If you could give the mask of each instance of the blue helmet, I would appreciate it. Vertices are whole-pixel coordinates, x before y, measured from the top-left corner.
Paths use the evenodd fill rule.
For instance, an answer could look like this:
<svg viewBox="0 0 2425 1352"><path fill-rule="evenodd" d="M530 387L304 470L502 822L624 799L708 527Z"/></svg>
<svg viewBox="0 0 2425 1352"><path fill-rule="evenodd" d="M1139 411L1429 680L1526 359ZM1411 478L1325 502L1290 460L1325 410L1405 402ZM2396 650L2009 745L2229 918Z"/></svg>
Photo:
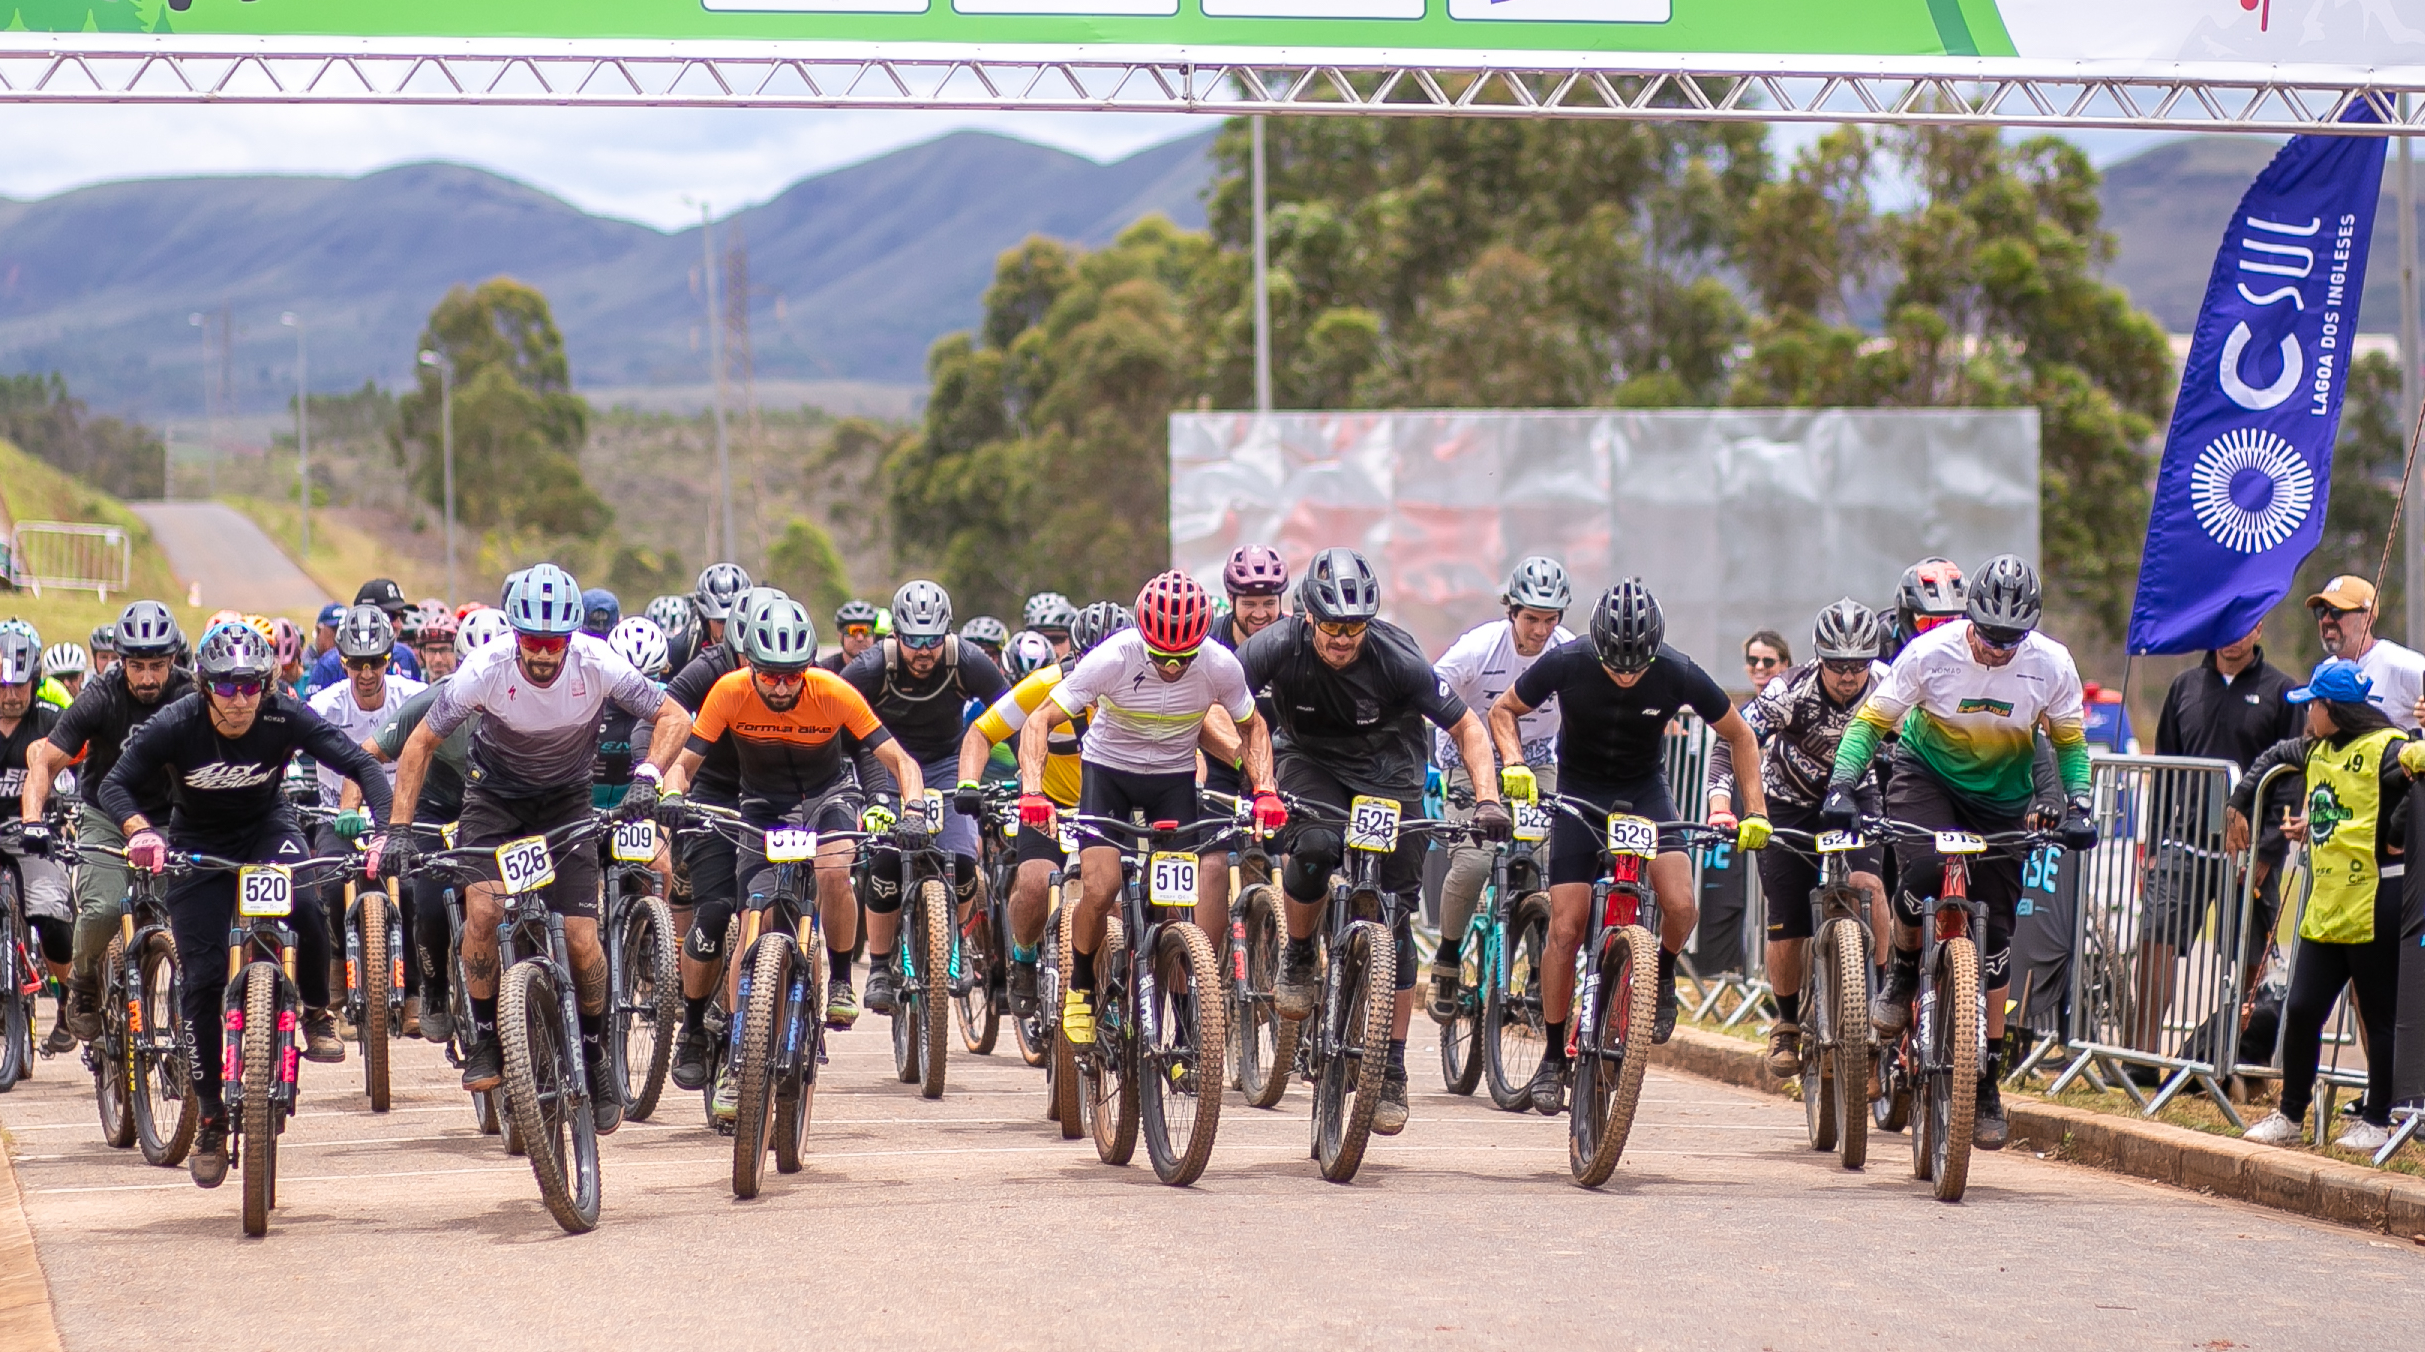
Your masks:
<svg viewBox="0 0 2425 1352"><path fill-rule="evenodd" d="M551 563L538 564L525 572L513 587L505 608L508 622L516 633L531 635L571 635L583 628L584 604L578 584L568 572Z"/></svg>
<svg viewBox="0 0 2425 1352"><path fill-rule="evenodd" d="M584 616L583 630L597 637L607 637L621 619L619 599L612 591L601 588L590 588L581 593Z"/></svg>

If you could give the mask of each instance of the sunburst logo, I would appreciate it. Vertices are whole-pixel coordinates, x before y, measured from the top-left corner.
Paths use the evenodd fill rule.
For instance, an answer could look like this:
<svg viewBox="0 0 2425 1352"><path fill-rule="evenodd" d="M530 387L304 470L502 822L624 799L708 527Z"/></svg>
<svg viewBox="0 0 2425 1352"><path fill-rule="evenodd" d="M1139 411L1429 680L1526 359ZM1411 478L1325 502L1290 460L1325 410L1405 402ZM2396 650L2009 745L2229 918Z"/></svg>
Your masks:
<svg viewBox="0 0 2425 1352"><path fill-rule="evenodd" d="M2288 441L2262 428L2240 428L2223 434L2201 452L2191 472L2191 498L2200 526L2219 544L2238 553L2254 555L2277 547L2299 529L2314 504L2314 478L2305 461Z"/></svg>

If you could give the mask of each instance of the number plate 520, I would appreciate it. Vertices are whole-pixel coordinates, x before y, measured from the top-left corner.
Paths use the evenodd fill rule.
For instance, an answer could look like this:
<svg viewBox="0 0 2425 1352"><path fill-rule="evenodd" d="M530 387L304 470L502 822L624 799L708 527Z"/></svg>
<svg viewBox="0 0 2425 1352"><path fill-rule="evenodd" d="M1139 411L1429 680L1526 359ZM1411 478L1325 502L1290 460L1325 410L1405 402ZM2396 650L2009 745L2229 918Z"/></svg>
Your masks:
<svg viewBox="0 0 2425 1352"><path fill-rule="evenodd" d="M553 882L556 876L546 839L539 835L515 840L497 848L496 853L502 882L509 893L524 893L544 887Z"/></svg>
<svg viewBox="0 0 2425 1352"><path fill-rule="evenodd" d="M1196 903L1198 859L1194 855L1171 852L1155 852L1148 861L1148 899L1153 905L1175 907L1184 906L1191 907Z"/></svg>
<svg viewBox="0 0 2425 1352"><path fill-rule="evenodd" d="M285 917L292 913L292 871L287 866L242 867L238 872L239 891L238 914L245 917Z"/></svg>

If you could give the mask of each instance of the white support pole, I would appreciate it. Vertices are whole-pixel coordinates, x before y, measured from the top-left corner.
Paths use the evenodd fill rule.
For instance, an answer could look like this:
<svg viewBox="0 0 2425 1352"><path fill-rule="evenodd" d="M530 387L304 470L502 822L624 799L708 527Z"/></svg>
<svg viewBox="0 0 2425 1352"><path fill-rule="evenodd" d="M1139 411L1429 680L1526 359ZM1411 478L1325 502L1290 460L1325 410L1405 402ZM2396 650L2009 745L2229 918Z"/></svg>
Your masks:
<svg viewBox="0 0 2425 1352"><path fill-rule="evenodd" d="M2417 210L2412 136L2398 137L2399 286L2400 308L2401 427L2408 427L2415 419L2419 408L2420 382ZM2425 640L2425 533L2411 512L2404 541L2403 572L2405 639L2411 646ZM2425 491L2420 491L2418 473L2412 463L2407 486L2407 502L2425 502ZM2405 122L2409 107L2409 95L2400 96L2401 119Z"/></svg>
<svg viewBox="0 0 2425 1352"><path fill-rule="evenodd" d="M1251 188L1254 313L1254 370L1256 411L1268 415L1274 407L1266 216L1266 166L1264 117L1257 115L1251 117Z"/></svg>
<svg viewBox="0 0 2425 1352"><path fill-rule="evenodd" d="M702 201L703 275L712 380L712 401L717 470L721 509L721 555L727 561L737 561L739 552L736 538L724 393L725 373L722 344L722 318L718 295L718 268L713 245L712 218L707 204Z"/></svg>

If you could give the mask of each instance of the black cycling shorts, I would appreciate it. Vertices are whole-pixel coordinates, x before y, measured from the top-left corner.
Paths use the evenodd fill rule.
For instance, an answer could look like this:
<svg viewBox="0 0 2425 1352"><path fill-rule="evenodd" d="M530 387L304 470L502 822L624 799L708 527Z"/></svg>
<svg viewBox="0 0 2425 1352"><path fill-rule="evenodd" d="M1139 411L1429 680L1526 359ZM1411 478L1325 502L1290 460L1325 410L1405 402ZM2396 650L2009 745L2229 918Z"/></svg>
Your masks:
<svg viewBox="0 0 2425 1352"><path fill-rule="evenodd" d="M842 785L786 814L781 825L806 828L822 834L856 831L864 801L854 781ZM737 868L742 890L755 903L760 891L773 885L777 868L765 859L763 835L753 834L744 837L749 842L737 848ZM703 903L699 913L705 917L716 908ZM766 829L762 824L750 823L757 833Z"/></svg>
<svg viewBox="0 0 2425 1352"><path fill-rule="evenodd" d="M1550 844L1549 885L1590 884L1607 875L1603 862L1606 841L1605 816L1614 811L1614 803L1628 803L1631 814L1664 823L1678 819L1663 773L1617 786L1594 786L1568 780L1561 785L1562 795L1590 802L1598 819L1588 824L1565 811L1554 812ZM1661 832L1660 853L1681 852L1685 845L1670 832Z"/></svg>
<svg viewBox="0 0 2425 1352"><path fill-rule="evenodd" d="M1201 817L1196 780L1192 771L1156 774L1125 771L1083 762L1079 812L1083 815L1149 824L1159 821L1191 823ZM1081 825L1075 830L1082 848L1107 845L1125 850L1135 847L1136 839L1098 834ZM1191 848L1193 835L1184 833L1173 838L1168 848L1183 850Z"/></svg>
<svg viewBox="0 0 2425 1352"><path fill-rule="evenodd" d="M1070 862L1057 837L1037 830L1021 822L1014 840L1015 862L1021 865L1036 860L1047 861L1054 869L1066 869Z"/></svg>
<svg viewBox="0 0 2425 1352"><path fill-rule="evenodd" d="M1988 931L1979 946L1984 989L2002 989L2009 981L2010 941L2022 888L2022 858L2007 849L1968 857L1968 896L1986 905ZM1885 796L1886 816L1921 827L1990 834L2025 830L2025 817L1991 815L1955 800L1932 774L1909 765L1899 768ZM1895 844L1899 887L1892 897L1898 920L1906 926L1919 926L1926 917L1926 902L1940 896L1945 865L1929 839L1911 839Z"/></svg>
<svg viewBox="0 0 2425 1352"><path fill-rule="evenodd" d="M1813 937L1820 864L1799 840L1790 850L1780 840L1757 852L1757 865L1766 902L1766 938L1772 942ZM1788 807L1771 803L1770 824L1781 829L1816 833L1826 830L1817 807ZM1850 854L1850 871L1877 875L1882 867L1882 849L1873 842ZM1875 789L1866 787L1854 793L1863 815L1877 815L1880 801Z"/></svg>
<svg viewBox="0 0 2425 1352"><path fill-rule="evenodd" d="M458 828L458 845L467 848L496 847L524 837L546 834L593 815L590 784L580 783L528 797L502 797L476 785L467 787ZM569 918L599 919L600 866L598 852L586 843L572 847L558 846L550 851L556 876L545 892L549 912ZM480 861L479 877L493 881L500 877L493 856Z"/></svg>

